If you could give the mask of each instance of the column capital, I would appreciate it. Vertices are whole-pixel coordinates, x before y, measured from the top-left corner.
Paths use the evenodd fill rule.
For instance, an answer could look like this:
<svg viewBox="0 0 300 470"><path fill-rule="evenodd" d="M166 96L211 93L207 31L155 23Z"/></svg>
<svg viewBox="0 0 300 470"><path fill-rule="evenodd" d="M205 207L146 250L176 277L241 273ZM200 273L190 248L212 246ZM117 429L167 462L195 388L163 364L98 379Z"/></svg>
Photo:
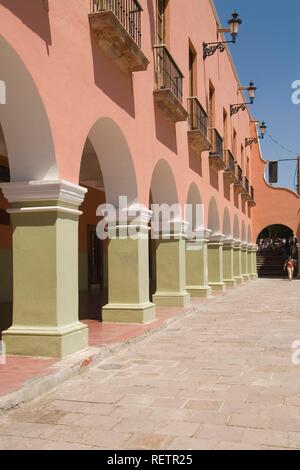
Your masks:
<svg viewBox="0 0 300 470"><path fill-rule="evenodd" d="M34 181L20 182L2 183L0 186L8 202L12 204L12 208L6 211L11 214L22 213L45 212L59 211L77 215L81 215L80 211L76 210L82 203L87 192L86 188L64 180L57 180L53 181ZM63 204L60 207L59 203Z"/></svg>
<svg viewBox="0 0 300 470"><path fill-rule="evenodd" d="M233 248L235 244L235 239L228 237L224 239L223 243L224 247Z"/></svg>
<svg viewBox="0 0 300 470"><path fill-rule="evenodd" d="M242 250L247 250L248 248L248 243L246 242L242 242L241 246Z"/></svg>
<svg viewBox="0 0 300 470"><path fill-rule="evenodd" d="M164 223L160 224L160 222L154 220L152 223L152 237L155 239L167 240L172 239L182 240L187 238L187 233L189 222L181 219L174 219Z"/></svg>
<svg viewBox="0 0 300 470"><path fill-rule="evenodd" d="M45 180L40 181L34 180L36 181L1 183L0 186L7 200L11 203L43 201L60 201L78 206L82 203L87 192L86 188L64 180L49 181Z"/></svg>
<svg viewBox="0 0 300 470"><path fill-rule="evenodd" d="M118 229L123 229L129 234L130 227L132 230L137 229L142 232L148 233L150 229L149 224L152 215L152 211L148 209L144 206L139 204L135 204L127 208L117 208L113 207L108 204L103 206L99 212L97 212L97 215L105 215L105 219L108 224L108 228L113 230Z"/></svg>
<svg viewBox="0 0 300 470"><path fill-rule="evenodd" d="M242 247L242 241L238 240L235 240L234 244L234 248L239 249Z"/></svg>
<svg viewBox="0 0 300 470"><path fill-rule="evenodd" d="M225 237L225 235L220 233L216 233L212 235L211 235L209 239L209 244L223 244Z"/></svg>

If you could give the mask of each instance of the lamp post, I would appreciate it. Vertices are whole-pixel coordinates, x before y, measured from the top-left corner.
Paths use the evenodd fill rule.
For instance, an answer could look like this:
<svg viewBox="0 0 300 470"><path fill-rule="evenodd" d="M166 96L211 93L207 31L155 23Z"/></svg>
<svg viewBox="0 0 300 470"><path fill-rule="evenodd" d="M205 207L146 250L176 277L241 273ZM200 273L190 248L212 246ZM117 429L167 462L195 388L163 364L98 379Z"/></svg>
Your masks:
<svg viewBox="0 0 300 470"><path fill-rule="evenodd" d="M242 21L239 17L238 13L235 11L232 15L231 19L228 22L230 28L218 28L217 31L219 33L231 33L232 41L227 41L207 43L203 42L203 59L205 60L208 56L212 56L218 50L223 53L225 49L225 44L234 43L235 45L238 34L240 25L241 25Z"/></svg>

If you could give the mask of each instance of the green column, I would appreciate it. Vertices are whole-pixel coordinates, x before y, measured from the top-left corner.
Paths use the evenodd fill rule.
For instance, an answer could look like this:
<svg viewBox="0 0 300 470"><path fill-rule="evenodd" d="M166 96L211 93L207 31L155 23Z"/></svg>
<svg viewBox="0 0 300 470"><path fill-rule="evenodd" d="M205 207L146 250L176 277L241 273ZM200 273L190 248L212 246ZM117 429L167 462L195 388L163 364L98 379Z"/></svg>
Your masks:
<svg viewBox="0 0 300 470"><path fill-rule="evenodd" d="M251 253L252 263L252 270L251 277L253 280L257 280L258 279L257 266L257 257L258 247L255 243L254 245L252 245Z"/></svg>
<svg viewBox="0 0 300 470"><path fill-rule="evenodd" d="M157 235L158 239L156 243L156 278L157 290L153 297L153 302L158 306L169 307L185 307L190 305L190 295L187 291L186 286L186 260L185 256L186 234L186 224L177 220L175 228L170 229L170 233L165 233Z"/></svg>
<svg viewBox="0 0 300 470"><path fill-rule="evenodd" d="M224 282L227 288L228 287L232 287L230 288L236 287L236 281L234 278L234 246L235 240L233 239L228 238L224 240L223 245L223 272Z"/></svg>
<svg viewBox="0 0 300 470"><path fill-rule="evenodd" d="M241 248L242 250L242 275L243 279L245 282L249 281L250 278L248 272L248 245L247 243L243 243Z"/></svg>
<svg viewBox="0 0 300 470"><path fill-rule="evenodd" d="M208 277L209 285L213 291L224 291L226 288L224 281L223 274L223 245L224 235L217 234L210 237L208 245Z"/></svg>
<svg viewBox="0 0 300 470"><path fill-rule="evenodd" d="M251 280L253 279L252 274L253 269L252 262L252 244L248 244L247 247L247 273L249 277L250 281Z"/></svg>
<svg viewBox="0 0 300 470"><path fill-rule="evenodd" d="M237 284L242 284L244 281L242 275L242 254L241 247L242 243L238 240L236 240L234 244L234 280L235 278Z"/></svg>
<svg viewBox="0 0 300 470"><path fill-rule="evenodd" d="M127 217L125 221L118 219L114 221L110 219L111 229L109 229L108 258L108 304L102 308L102 320L106 323L148 323L156 319L156 312L155 305L149 301L149 231L148 224L152 213L146 209L137 209L138 215L132 218Z"/></svg>
<svg viewBox="0 0 300 470"><path fill-rule="evenodd" d="M207 298L212 296L212 290L208 283L208 241L211 231L207 230L203 232L203 239L199 238L196 240L186 242L186 284L188 293L190 293L191 297L203 297Z"/></svg>
<svg viewBox="0 0 300 470"><path fill-rule="evenodd" d="M64 181L44 182L4 183L2 189L11 206L10 210L13 234L13 326L3 333L7 354L16 355L62 357L88 347L88 328L78 320L78 220L81 213L78 209L84 198L87 189Z"/></svg>

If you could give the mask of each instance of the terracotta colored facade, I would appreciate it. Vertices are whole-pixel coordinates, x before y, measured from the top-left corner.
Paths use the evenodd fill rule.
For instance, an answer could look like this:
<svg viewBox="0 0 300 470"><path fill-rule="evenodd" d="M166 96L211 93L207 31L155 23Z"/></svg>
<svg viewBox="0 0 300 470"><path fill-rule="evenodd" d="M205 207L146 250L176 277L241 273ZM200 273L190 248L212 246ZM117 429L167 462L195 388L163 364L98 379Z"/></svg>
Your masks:
<svg viewBox="0 0 300 470"><path fill-rule="evenodd" d="M185 203L204 204L203 228L213 237L207 258L201 259L202 269L209 271L210 283L214 288L223 287L222 251L224 237L229 241L230 256L224 258L231 266L226 275L229 286L234 286L237 279L255 278L254 247L259 230L276 220L279 206L266 210L266 196L270 191L263 179L264 164L260 158L257 145L245 147L245 140L256 132L248 110L230 117L230 105L245 101L229 51L202 60L203 42L222 40L222 35L216 32L219 21L211 0L189 0L167 1L165 11L165 47L182 75L182 94L179 98L160 84L157 72L158 8L156 0L141 0L141 34L133 42L117 19L110 14L96 16L96 22L101 20L99 28L90 15L90 0L28 1L7 0L0 3L0 78L6 85L6 104L0 105L1 147L3 156L8 158L11 182L2 187L13 211L15 276L18 263L22 261L22 237L38 235L34 229L40 225L49 229L42 235L51 237L55 254L58 234L51 232L54 223L49 219L40 223L37 213L56 211L56 222L72 241L65 246L61 237L62 253L77 242L79 257L79 289L89 289L88 257L90 226L95 227L100 218L95 216L97 205L107 202L118 208L120 194L128 197L129 206L139 204L149 208L149 202L161 204L181 204L183 221ZM112 244L102 246L103 267L102 286L112 289L114 300L108 304L118 306L115 318L120 319L120 310L134 306L134 311L147 311L140 321L152 320L156 302L171 303L180 298L183 306L188 300L185 282L185 266L181 266L184 244L159 246L157 263L152 269L166 265L165 260L170 257L178 263L172 271L179 269L178 285L164 286L166 274L156 276L162 290L152 305L147 292L148 276L139 265L126 270L121 260L123 251L139 256L143 251L142 266L148 257L147 245L142 242L138 247L119 248ZM188 103L195 96L207 117L207 134L203 141L213 144L215 128L223 141L224 166L218 168L208 150L191 145L190 122ZM278 222L288 224L299 234L298 198L287 190L274 190L280 203L288 205L292 221L280 214ZM47 292L46 280L50 273L64 271L54 281L56 289L67 288L67 298L73 297L78 280L74 273L71 293L66 269L61 266L52 266L52 258L45 258L45 281L41 288ZM56 318L50 332L41 331L40 335L65 335L58 329L76 323L77 312L73 311L71 320L59 320L55 307L48 315ZM0 250L10 251L12 234L8 225L0 225ZM235 164L232 179L226 178L228 149L231 153ZM130 288L124 284L129 275L136 284L136 293L128 300ZM75 235L77 228L74 219L82 199L78 244ZM233 258L234 242L244 246L244 253ZM60 211L65 212L75 225L67 228ZM239 189L236 177L238 165L244 174ZM18 329L15 334L23 338L25 351L27 331ZM33 247L27 247L28 259L37 256ZM14 282L14 305L17 301L19 284ZM0 302L11 301L8 287ZM61 349L70 352L84 346L69 347L69 343ZM1 195L0 205L4 210L10 206ZM210 288L206 281L198 281L206 292ZM26 223L24 213L36 214ZM52 349L40 351L38 344L35 349L45 356ZM77 185L89 189L86 196ZM31 270L20 277L35 276ZM249 182L249 189L245 192L245 176ZM30 318L31 334L35 320ZM11 260L6 256L6 271ZM125 291L124 298L116 293ZM75 258L71 270L78 264ZM64 307L76 310L76 305ZM33 230L30 235L24 226ZM189 254L188 269L192 266ZM16 353L24 353L21 346Z"/></svg>

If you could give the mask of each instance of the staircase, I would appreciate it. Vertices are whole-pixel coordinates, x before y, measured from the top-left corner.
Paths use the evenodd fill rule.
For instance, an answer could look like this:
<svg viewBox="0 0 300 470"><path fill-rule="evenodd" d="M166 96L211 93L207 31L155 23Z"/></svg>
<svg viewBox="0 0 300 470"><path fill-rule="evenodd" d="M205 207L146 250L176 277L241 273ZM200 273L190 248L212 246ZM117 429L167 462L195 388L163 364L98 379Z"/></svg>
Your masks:
<svg viewBox="0 0 300 470"><path fill-rule="evenodd" d="M271 278L272 277L277 278L277 277L281 278L286 276L286 274L283 270L284 264L287 257L285 253L281 251L277 250L265 250L257 253L257 268L259 277L267 277Z"/></svg>

